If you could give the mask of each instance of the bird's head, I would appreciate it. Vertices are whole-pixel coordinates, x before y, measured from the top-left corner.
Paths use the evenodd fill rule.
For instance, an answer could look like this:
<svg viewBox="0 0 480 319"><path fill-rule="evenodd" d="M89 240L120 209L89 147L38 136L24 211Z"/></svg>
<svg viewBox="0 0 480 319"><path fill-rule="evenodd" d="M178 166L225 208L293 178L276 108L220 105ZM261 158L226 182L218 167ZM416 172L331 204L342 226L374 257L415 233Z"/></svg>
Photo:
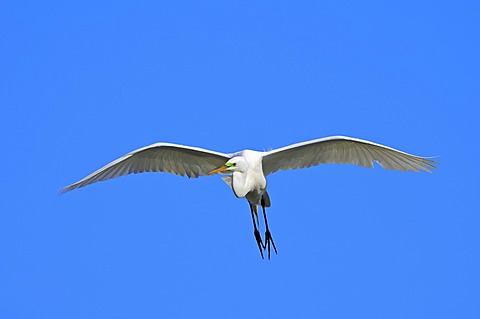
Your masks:
<svg viewBox="0 0 480 319"><path fill-rule="evenodd" d="M244 158L240 156L237 156L230 159L222 166L207 173L210 175L218 173L224 173L242 172L246 170L247 164Z"/></svg>

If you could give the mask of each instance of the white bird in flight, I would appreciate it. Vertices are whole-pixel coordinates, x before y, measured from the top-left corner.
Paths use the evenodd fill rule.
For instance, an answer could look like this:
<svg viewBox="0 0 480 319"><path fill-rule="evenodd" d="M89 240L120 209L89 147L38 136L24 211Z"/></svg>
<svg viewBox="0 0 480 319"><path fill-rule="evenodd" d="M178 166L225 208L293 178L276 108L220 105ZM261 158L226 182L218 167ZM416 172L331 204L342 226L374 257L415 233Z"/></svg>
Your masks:
<svg viewBox="0 0 480 319"><path fill-rule="evenodd" d="M272 150L263 152L248 150L228 154L195 147L168 143L156 143L133 151L115 160L77 182L62 189L63 193L98 182L126 175L147 172L167 172L191 178L219 173L223 174L222 178L231 188L237 198L246 198L249 204L254 228L254 235L262 258L264 258L263 251L267 250L269 259L272 246L276 254L278 252L269 229L265 208L271 205L269 196L266 190L267 186L266 176L277 171L311 167L316 165L332 163L339 164L355 164L365 167L372 168L376 162L385 169L416 172L423 171L430 172L436 162L430 157L415 156L392 148L365 140L341 136L332 136L303 142ZM259 232L258 210L259 204L262 208L265 227L264 241Z"/></svg>

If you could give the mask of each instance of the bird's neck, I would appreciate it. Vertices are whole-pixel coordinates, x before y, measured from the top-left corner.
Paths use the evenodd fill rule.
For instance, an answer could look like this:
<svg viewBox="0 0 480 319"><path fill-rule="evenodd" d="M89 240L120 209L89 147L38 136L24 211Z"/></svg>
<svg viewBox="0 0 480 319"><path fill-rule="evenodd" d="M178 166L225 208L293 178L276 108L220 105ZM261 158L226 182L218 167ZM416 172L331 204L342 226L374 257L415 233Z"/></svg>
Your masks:
<svg viewBox="0 0 480 319"><path fill-rule="evenodd" d="M247 196L247 194L257 194L259 197L265 191L266 187L266 180L262 173L252 170L247 173L235 172L232 175L232 188L236 196L242 198Z"/></svg>

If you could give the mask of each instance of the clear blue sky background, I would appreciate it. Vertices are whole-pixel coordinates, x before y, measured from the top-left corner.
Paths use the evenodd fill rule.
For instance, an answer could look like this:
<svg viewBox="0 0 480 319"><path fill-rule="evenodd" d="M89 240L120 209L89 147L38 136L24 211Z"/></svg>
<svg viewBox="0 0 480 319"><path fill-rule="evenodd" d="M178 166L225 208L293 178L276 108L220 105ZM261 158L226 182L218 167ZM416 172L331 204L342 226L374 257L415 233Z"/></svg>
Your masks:
<svg viewBox="0 0 480 319"><path fill-rule="evenodd" d="M0 126L1 141L0 262L0 318L451 318L480 318L480 175L478 169L480 82L480 7L478 1L404 1L393 4L382 1L78 1L3 1L0 10L1 45ZM440 156L439 169L430 174L405 173L345 165L325 165L305 170L281 172L268 177L272 204L268 218L279 252L271 261L260 259L254 239L247 201L237 199L218 176L190 180L165 173L136 175L100 183L58 197L57 191L129 151L159 141L173 142L228 152L249 148L261 150L326 136L339 134L367 139L416 154Z"/></svg>

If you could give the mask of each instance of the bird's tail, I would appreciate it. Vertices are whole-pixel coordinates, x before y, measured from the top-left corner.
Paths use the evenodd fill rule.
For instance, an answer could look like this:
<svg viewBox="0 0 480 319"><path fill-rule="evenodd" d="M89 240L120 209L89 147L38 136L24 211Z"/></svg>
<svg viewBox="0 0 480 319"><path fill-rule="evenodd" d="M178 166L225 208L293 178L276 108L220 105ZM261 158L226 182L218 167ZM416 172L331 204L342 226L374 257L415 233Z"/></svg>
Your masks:
<svg viewBox="0 0 480 319"><path fill-rule="evenodd" d="M262 196L262 199L264 203L265 207L270 207L271 205L270 197L269 196L267 192L268 191L265 191Z"/></svg>

